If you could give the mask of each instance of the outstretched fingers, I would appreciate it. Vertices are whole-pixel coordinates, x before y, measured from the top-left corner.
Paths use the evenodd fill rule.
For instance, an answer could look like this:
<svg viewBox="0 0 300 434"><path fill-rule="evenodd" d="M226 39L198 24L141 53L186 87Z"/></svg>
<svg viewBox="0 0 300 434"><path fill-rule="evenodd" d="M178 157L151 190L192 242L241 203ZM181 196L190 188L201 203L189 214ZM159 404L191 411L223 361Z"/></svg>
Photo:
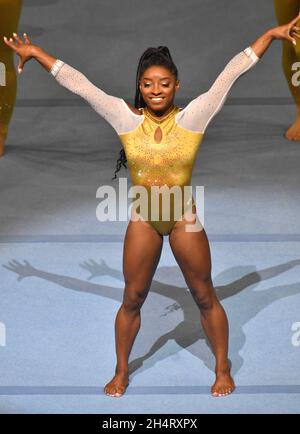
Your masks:
<svg viewBox="0 0 300 434"><path fill-rule="evenodd" d="M299 40L300 36L300 35L296 33L292 33L292 37L294 38L298 38Z"/></svg>
<svg viewBox="0 0 300 434"><path fill-rule="evenodd" d="M300 31L300 27L294 26L293 26L290 32L290 33L292 37L300 38L300 34L298 33L297 33L299 29Z"/></svg>
<svg viewBox="0 0 300 434"><path fill-rule="evenodd" d="M17 47L13 39L12 38L8 39L5 35L3 38L5 43L14 50L16 51Z"/></svg>
<svg viewBox="0 0 300 434"><path fill-rule="evenodd" d="M300 11L299 14L288 24L292 25L296 24L300 19Z"/></svg>
<svg viewBox="0 0 300 434"><path fill-rule="evenodd" d="M23 33L25 44L31 44L31 42L27 34L25 33Z"/></svg>
<svg viewBox="0 0 300 434"><path fill-rule="evenodd" d="M24 42L22 40L18 35L17 33L13 33L13 38L9 38L9 40L5 35L3 38L5 43L13 49L15 50L15 49L19 47L23 44L30 45L31 43L31 42L27 34L23 32Z"/></svg>
<svg viewBox="0 0 300 434"><path fill-rule="evenodd" d="M299 38L299 35L296 33L298 29L300 28L295 25L300 21L300 11L299 14L292 20L287 24L284 26L286 34L284 39L286 39L296 45L296 39L293 38Z"/></svg>
<svg viewBox="0 0 300 434"><path fill-rule="evenodd" d="M17 46L21 45L23 43L22 41L16 33L13 33L14 41Z"/></svg>

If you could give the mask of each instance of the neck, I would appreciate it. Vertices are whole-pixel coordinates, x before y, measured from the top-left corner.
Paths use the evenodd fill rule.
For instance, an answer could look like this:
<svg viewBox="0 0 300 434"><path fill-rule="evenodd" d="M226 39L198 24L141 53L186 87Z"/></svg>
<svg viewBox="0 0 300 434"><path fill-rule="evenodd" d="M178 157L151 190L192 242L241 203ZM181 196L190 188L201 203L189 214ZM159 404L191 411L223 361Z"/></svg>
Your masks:
<svg viewBox="0 0 300 434"><path fill-rule="evenodd" d="M165 117L172 111L174 110L175 106L173 103L166 109L160 110L153 110L147 106L146 105L146 109L150 115L159 120L160 120Z"/></svg>

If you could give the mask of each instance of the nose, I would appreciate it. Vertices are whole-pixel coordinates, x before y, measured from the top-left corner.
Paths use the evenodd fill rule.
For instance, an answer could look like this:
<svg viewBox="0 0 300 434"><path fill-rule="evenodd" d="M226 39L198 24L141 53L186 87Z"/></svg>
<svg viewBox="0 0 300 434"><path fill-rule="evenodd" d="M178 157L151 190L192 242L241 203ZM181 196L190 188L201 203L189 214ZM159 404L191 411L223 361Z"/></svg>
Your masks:
<svg viewBox="0 0 300 434"><path fill-rule="evenodd" d="M153 90L152 92L153 96L156 96L160 94L161 92L158 90Z"/></svg>
<svg viewBox="0 0 300 434"><path fill-rule="evenodd" d="M153 96L157 96L161 94L161 92L159 88L159 84L154 84L153 91L152 90Z"/></svg>

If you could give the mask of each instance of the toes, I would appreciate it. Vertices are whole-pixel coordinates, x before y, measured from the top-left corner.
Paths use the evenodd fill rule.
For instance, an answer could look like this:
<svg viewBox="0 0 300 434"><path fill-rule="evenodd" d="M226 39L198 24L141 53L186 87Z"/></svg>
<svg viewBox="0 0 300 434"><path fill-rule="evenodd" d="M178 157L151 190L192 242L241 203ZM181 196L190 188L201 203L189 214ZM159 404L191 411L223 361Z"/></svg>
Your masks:
<svg viewBox="0 0 300 434"><path fill-rule="evenodd" d="M234 388L225 388L227 389L223 389L222 392L222 396L226 396L232 393L233 389Z"/></svg>
<svg viewBox="0 0 300 434"><path fill-rule="evenodd" d="M234 388L219 388L221 389L213 390L212 391L212 396L217 397L221 397L226 396L233 392Z"/></svg>
<svg viewBox="0 0 300 434"><path fill-rule="evenodd" d="M113 396L114 390L115 392L114 388L110 389L108 388L110 387L105 387L104 390L105 394L109 396Z"/></svg>
<svg viewBox="0 0 300 434"><path fill-rule="evenodd" d="M104 390L105 394L112 397L120 397L124 394L125 388L117 387L113 387L110 389L107 387L105 387Z"/></svg>
<svg viewBox="0 0 300 434"><path fill-rule="evenodd" d="M115 396L114 395L116 392L116 388L115 387L111 389L113 390L110 391L111 396Z"/></svg>
<svg viewBox="0 0 300 434"><path fill-rule="evenodd" d="M218 397L218 392L216 391L212 391L212 395L216 397L217 395Z"/></svg>
<svg viewBox="0 0 300 434"><path fill-rule="evenodd" d="M118 397L122 396L123 395L125 391L125 387L119 387L116 392L115 396Z"/></svg>

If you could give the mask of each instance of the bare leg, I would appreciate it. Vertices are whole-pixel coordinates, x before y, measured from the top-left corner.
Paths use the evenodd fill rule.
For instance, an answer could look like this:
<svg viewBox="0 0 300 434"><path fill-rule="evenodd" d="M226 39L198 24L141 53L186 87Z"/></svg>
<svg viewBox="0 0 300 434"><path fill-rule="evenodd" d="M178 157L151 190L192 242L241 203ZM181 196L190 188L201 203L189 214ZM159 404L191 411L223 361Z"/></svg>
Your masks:
<svg viewBox="0 0 300 434"><path fill-rule="evenodd" d="M209 246L205 231L189 232L185 231L185 226L187 222L184 219L176 223L169 237L170 246L179 265L183 273L185 280L196 303L200 310L200 320L203 328L209 340L216 359L215 374L216 372L216 380L212 387L211 391L214 396L223 396L232 392L235 387L234 382L230 374L230 367L228 359L228 321L225 312L216 295L211 278L211 258ZM195 205L193 208L195 214Z"/></svg>
<svg viewBox="0 0 300 434"><path fill-rule="evenodd" d="M153 276L160 258L163 242L163 238L148 222L142 221L130 221L127 228L124 242L123 261L123 271L125 282L123 301L115 319L115 339L117 362L115 370L115 375L111 381L105 385L104 389L105 393L111 396L119 397L124 393L128 383L128 360L134 341L139 330L141 321L140 316L140 310L144 302L149 291Z"/></svg>

